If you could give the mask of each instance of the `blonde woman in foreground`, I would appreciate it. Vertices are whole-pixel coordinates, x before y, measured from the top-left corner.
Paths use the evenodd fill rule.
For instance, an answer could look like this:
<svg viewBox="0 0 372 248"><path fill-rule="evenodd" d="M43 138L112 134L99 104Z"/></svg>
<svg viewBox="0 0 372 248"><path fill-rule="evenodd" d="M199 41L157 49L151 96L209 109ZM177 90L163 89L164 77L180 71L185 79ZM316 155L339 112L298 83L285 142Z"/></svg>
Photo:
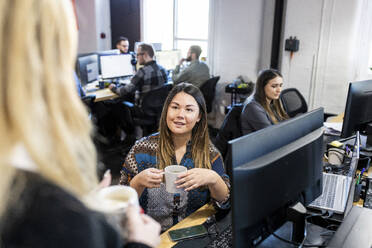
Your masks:
<svg viewBox="0 0 372 248"><path fill-rule="evenodd" d="M0 2L0 172L0 247L153 247L158 244L160 227L156 222L146 215L141 215L133 207L129 207L127 226L118 231L108 224L102 214L91 210L81 201L99 185L96 175L96 156L94 146L90 138L91 126L88 116L76 92L73 77L73 66L75 58L77 37L75 20L70 0L9 0ZM122 235L127 232L129 233L125 246Z"/></svg>

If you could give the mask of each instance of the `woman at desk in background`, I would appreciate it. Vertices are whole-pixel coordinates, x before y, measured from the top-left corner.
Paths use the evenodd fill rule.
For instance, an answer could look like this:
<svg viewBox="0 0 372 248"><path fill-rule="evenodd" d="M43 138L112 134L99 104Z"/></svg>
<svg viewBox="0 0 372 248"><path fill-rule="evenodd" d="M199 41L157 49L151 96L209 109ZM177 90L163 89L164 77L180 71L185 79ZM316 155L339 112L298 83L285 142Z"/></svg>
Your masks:
<svg viewBox="0 0 372 248"><path fill-rule="evenodd" d="M225 172L221 155L209 139L207 121L206 105L201 91L196 87L188 83L181 83L173 88L166 99L161 116L159 132L137 141L128 154L122 169L120 183L132 186L139 193L141 205L147 213L161 224L163 232L208 202L212 199L220 208L229 208L229 180ZM163 171L166 166L176 164L184 166L189 170L176 181L179 188L186 190L180 194L172 194L167 192L163 183Z"/></svg>
<svg viewBox="0 0 372 248"><path fill-rule="evenodd" d="M37 0L0 1L0 137L0 247L123 247L123 238L127 230L118 231L106 221L103 215L90 209L83 201L93 195L98 186L96 171L96 152L90 136L92 128L87 112L78 96L73 79L73 73L77 44L77 34L71 1ZM140 215L138 209L131 207L128 210L128 222L127 226L129 234L126 247L155 247L159 241L160 225L147 216Z"/></svg>
<svg viewBox="0 0 372 248"><path fill-rule="evenodd" d="M272 69L268 69L261 72L260 73L256 83L256 87L255 92L253 99L249 98L250 101L245 105L242 111L241 118L241 123L242 131L243 135L259 130L287 119L289 118L287 114L283 108L281 101L279 99L283 84L283 78L280 72L276 70Z"/></svg>

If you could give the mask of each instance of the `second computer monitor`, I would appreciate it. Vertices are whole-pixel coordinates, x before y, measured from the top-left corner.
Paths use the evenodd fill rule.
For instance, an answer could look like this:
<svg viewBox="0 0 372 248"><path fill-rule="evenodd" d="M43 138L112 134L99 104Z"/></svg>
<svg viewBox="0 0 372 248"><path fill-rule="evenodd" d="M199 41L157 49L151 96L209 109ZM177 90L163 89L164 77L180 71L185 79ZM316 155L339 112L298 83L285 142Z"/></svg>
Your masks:
<svg viewBox="0 0 372 248"><path fill-rule="evenodd" d="M167 70L173 70L178 65L180 60L181 60L181 50L166 50L164 51L157 51L155 54L157 63L162 66Z"/></svg>
<svg viewBox="0 0 372 248"><path fill-rule="evenodd" d="M231 151L231 157L229 173L232 183L233 247L250 247L256 245L278 228L287 220L286 212L288 207L298 202L308 205L321 194L322 186L322 148L323 140L321 128L323 124L323 109L318 109L300 116L233 140L228 143Z"/></svg>
<svg viewBox="0 0 372 248"><path fill-rule="evenodd" d="M90 54L86 55L82 55L78 56L77 63L77 70L82 86L84 86L89 83L94 82L98 77L99 72L98 65L98 58L97 54Z"/></svg>
<svg viewBox="0 0 372 248"><path fill-rule="evenodd" d="M104 79L115 78L134 75L134 71L132 63L131 65L132 56L129 54L123 54L121 55L108 55L100 56L101 74L102 78Z"/></svg>
<svg viewBox="0 0 372 248"><path fill-rule="evenodd" d="M364 80L366 81L353 82L349 84L349 88L345 110L342 130L341 135L342 138L346 138L353 135L357 131L365 131L367 123L372 123L372 80Z"/></svg>

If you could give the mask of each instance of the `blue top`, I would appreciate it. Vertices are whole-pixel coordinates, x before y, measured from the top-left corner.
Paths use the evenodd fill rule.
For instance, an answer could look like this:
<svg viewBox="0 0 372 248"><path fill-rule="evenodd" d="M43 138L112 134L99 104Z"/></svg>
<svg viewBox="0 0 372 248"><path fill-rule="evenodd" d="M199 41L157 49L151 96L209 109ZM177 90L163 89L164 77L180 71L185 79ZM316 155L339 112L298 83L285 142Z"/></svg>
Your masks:
<svg viewBox="0 0 372 248"><path fill-rule="evenodd" d="M163 232L180 221L204 205L212 200L216 207L225 209L230 207L229 201L223 203L219 203L210 197L210 193L207 187L202 187L186 192L174 194L167 192L163 183L160 188L145 189L139 199L141 207L144 209L145 213L149 215L161 224ZM142 171L149 168L157 168L157 162L156 153L158 149L159 133L147 136L137 141L128 154L122 168L121 175L120 184L129 185L132 178ZM210 161L213 170L218 173L230 188L229 179L225 171L222 158L215 146L211 143L210 146ZM194 162L191 155L191 145L188 143L185 155L183 157L180 164L190 169L195 168ZM177 164L176 160L174 155L173 164Z"/></svg>
<svg viewBox="0 0 372 248"><path fill-rule="evenodd" d="M74 71L74 75L75 83L77 88L78 94L80 97L84 97L85 95L85 93L81 85L81 83L75 72Z"/></svg>

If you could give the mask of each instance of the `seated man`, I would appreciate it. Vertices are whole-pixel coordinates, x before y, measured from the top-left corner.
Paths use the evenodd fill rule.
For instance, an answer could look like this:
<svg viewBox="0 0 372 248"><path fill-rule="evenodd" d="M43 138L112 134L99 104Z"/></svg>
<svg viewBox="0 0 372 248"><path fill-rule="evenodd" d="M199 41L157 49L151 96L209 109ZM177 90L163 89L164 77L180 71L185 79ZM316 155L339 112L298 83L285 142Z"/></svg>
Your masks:
<svg viewBox="0 0 372 248"><path fill-rule="evenodd" d="M147 92L153 89L155 89L161 86L167 82L167 74L165 69L161 66L157 64L155 60L153 60L154 55L154 51L151 45L142 43L144 44L139 45L137 55L139 65L143 65L143 67L139 69L133 78L132 78L130 83L124 86L117 88L115 84L109 85L109 88L115 93L122 97L137 90L141 93Z"/></svg>
<svg viewBox="0 0 372 248"><path fill-rule="evenodd" d="M209 69L207 65L203 62L199 62L199 57L202 51L200 46L195 45L190 47L188 51L187 58L182 58L179 63L176 67L173 72L172 79L175 84L183 82L188 82L198 87L199 87L210 78ZM180 71L180 67L184 61L192 62L184 69Z"/></svg>
<svg viewBox="0 0 372 248"><path fill-rule="evenodd" d="M140 103L142 102L141 94L160 87L167 82L167 74L165 69L161 66L157 64L155 60L153 60L154 55L154 51L151 45L142 43L138 48L137 55L138 63L144 66L139 69L129 84L119 87L114 84L109 85L109 89L116 93L121 97L124 97L129 94L134 93L137 89L140 93L140 98L135 100ZM121 126L127 135L129 144L130 143L134 142L134 128L133 121L131 115L130 109L126 106L120 103L113 105L113 111L116 117L120 120Z"/></svg>
<svg viewBox="0 0 372 248"><path fill-rule="evenodd" d="M129 42L128 38L121 36L116 40L116 48L119 49L121 55L122 54L130 54L132 57L131 63L134 67L135 66L137 62L136 60L135 53L131 51L129 51Z"/></svg>

